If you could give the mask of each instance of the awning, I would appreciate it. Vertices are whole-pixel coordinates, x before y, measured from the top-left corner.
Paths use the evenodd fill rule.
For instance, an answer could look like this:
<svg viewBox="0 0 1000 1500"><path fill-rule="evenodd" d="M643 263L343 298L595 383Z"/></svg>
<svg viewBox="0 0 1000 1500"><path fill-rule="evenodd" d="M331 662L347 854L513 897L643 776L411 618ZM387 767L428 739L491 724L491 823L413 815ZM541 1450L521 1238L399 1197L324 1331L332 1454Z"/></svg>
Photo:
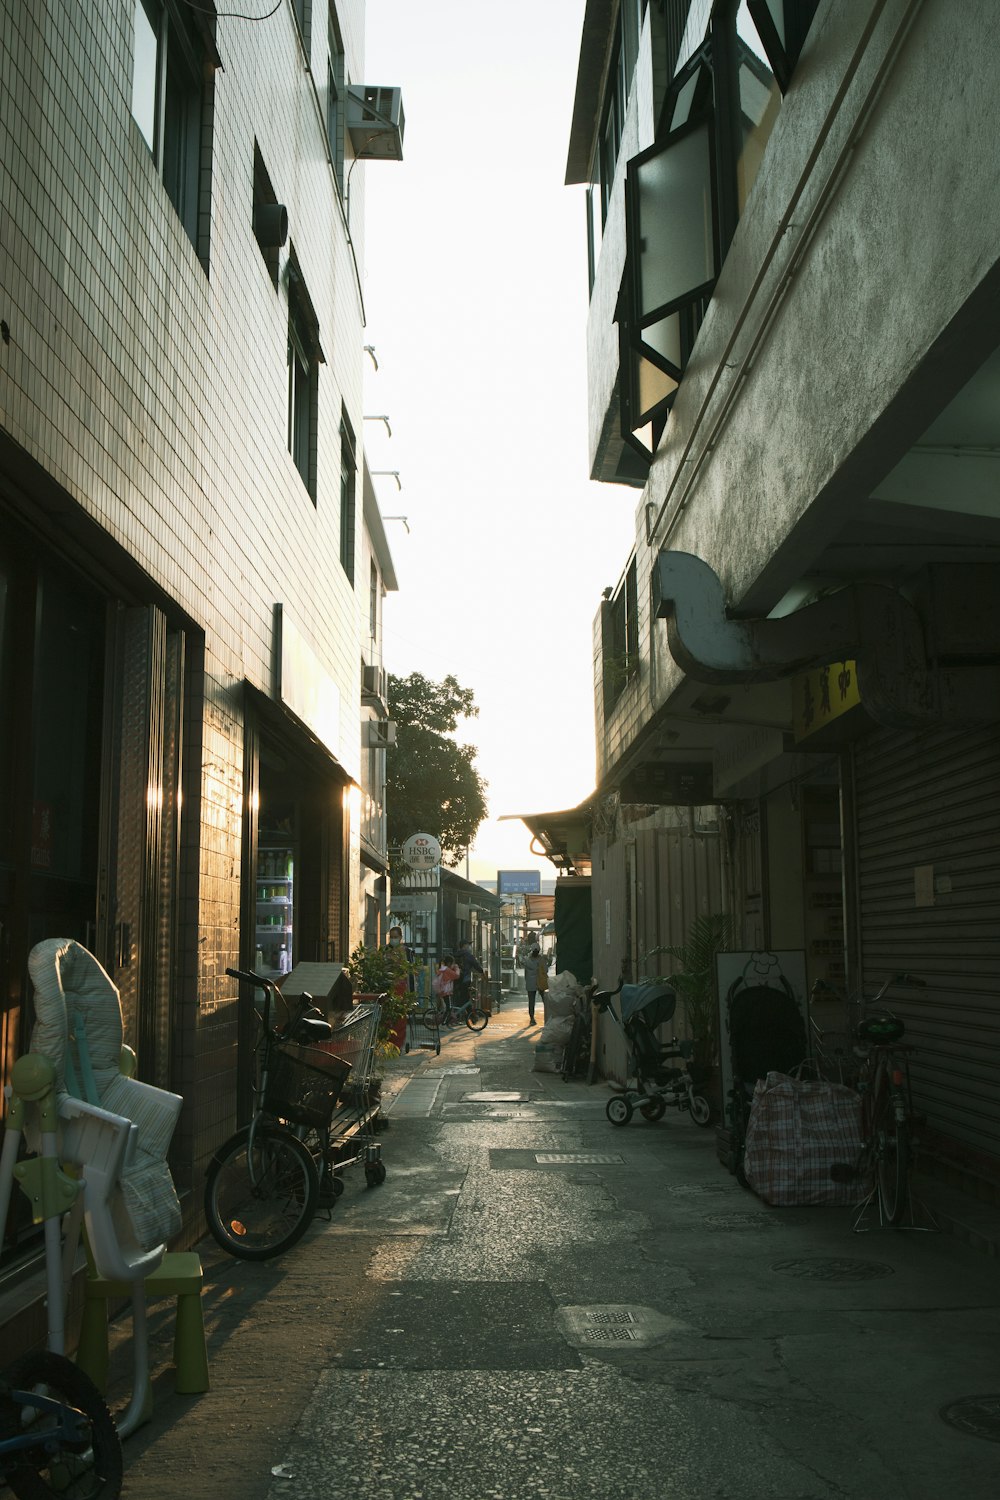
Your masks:
<svg viewBox="0 0 1000 1500"><path fill-rule="evenodd" d="M526 894L523 898L525 905L525 918L527 922L539 921L549 923L554 921L555 905L555 894L548 895L538 894Z"/></svg>
<svg viewBox="0 0 1000 1500"><path fill-rule="evenodd" d="M532 835L531 852L549 858L560 871L569 872L584 876L590 876L591 822L594 802L597 794L593 793L577 807L561 811L502 815L500 821L516 819L522 821Z"/></svg>

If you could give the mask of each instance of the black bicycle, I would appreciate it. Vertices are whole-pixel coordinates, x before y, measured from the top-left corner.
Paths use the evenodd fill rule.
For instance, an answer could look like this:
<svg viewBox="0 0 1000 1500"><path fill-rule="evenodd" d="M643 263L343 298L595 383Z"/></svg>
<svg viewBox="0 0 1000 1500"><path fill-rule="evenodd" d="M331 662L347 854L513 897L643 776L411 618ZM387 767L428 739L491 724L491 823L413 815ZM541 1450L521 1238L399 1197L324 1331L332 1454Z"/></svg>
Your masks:
<svg viewBox="0 0 1000 1500"><path fill-rule="evenodd" d="M209 1230L222 1249L242 1259L260 1261L277 1256L295 1244L307 1230L323 1200L329 1206L343 1188L328 1152L328 1127L351 1064L310 1044L329 1039L333 1029L305 997L292 1012L272 979L251 972L227 968L226 973L264 992L263 1005L254 1011L261 1029L257 1050L256 1108L250 1124L237 1132L218 1149L208 1167L203 1203ZM281 999L288 1018L279 1024L272 1023L272 1001Z"/></svg>

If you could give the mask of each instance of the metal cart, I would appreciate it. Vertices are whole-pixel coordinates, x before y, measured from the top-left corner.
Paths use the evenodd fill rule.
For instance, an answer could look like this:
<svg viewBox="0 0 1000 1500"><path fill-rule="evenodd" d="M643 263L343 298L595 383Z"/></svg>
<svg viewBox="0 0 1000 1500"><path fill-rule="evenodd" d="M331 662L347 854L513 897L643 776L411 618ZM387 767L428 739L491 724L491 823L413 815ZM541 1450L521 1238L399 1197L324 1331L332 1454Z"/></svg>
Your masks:
<svg viewBox="0 0 1000 1500"><path fill-rule="evenodd" d="M386 1170L381 1158L381 1144L375 1139L380 1103L373 1091L373 1073L375 1045L381 1018L381 1007L375 1003L355 1006L341 1025L334 1028L330 1038L318 1044L322 1051L334 1054L351 1064L351 1072L330 1119L327 1156L333 1167L333 1191L337 1194L342 1171L349 1166L363 1165L368 1186L376 1186L385 1180Z"/></svg>
<svg viewBox="0 0 1000 1500"><path fill-rule="evenodd" d="M413 1008L407 1016L407 1034L404 1050L407 1054L412 1050L427 1050L439 1055L441 1050L440 1024L441 1020L441 1010L434 1006Z"/></svg>

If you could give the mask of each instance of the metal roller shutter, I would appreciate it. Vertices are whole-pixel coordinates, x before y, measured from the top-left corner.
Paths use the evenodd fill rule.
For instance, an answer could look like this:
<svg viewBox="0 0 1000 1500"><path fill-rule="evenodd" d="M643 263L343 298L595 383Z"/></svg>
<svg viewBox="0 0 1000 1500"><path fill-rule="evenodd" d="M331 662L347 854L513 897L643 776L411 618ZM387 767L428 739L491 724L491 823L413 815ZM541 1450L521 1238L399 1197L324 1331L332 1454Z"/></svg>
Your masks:
<svg viewBox="0 0 1000 1500"><path fill-rule="evenodd" d="M911 987L894 992L890 1006L905 1020L908 1038L919 1050L912 1065L916 1101L932 1130L1000 1159L1000 726L971 731L937 730L921 733L883 733L859 743L853 753L857 877L856 912L860 967L866 995L894 972L910 972L926 980L926 989Z"/></svg>

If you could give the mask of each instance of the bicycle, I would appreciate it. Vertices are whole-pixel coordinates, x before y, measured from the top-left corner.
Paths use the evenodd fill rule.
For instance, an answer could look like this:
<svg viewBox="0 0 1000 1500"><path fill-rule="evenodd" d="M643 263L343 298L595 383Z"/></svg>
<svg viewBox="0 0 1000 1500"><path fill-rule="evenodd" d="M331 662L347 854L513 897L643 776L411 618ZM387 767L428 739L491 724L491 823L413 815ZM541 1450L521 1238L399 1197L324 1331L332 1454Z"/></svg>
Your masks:
<svg viewBox="0 0 1000 1500"><path fill-rule="evenodd" d="M274 980L253 972L227 968L226 974L264 991L263 1006L253 1009L259 1025L254 1113L250 1123L227 1140L214 1154L207 1171L203 1205L209 1230L220 1247L243 1260L262 1261L283 1253L302 1237L323 1202L328 1208L343 1189L329 1144L329 1123L351 1064L309 1045L329 1038L333 1029L312 1006L309 997L303 997L297 1010L291 1013ZM272 998L281 998L288 1017L284 1024L271 1024Z"/></svg>
<svg viewBox="0 0 1000 1500"><path fill-rule="evenodd" d="M490 1019L490 1013L480 1005L478 996L474 994L470 984L467 988L466 997L463 1001L456 1003L455 995L438 997L433 1005L427 1007L425 1011L426 1024L431 1025L455 1027L463 1023L472 1031L479 1032L485 1029ZM460 981L456 981L457 988Z"/></svg>
<svg viewBox="0 0 1000 1500"><path fill-rule="evenodd" d="M835 1164L830 1171L835 1181L857 1180L873 1183L861 1209L877 1194L881 1222L899 1226L910 1203L910 1178L917 1140L913 1128L921 1122L913 1109L909 1059L917 1049L902 1040L906 1030L902 1020L879 1003L890 988L899 984L924 987L925 981L911 974L900 973L887 978L874 997L863 1006L863 1014L854 1031L856 1039L855 1053L861 1062L856 1086L861 1098L861 1152L854 1164Z"/></svg>

